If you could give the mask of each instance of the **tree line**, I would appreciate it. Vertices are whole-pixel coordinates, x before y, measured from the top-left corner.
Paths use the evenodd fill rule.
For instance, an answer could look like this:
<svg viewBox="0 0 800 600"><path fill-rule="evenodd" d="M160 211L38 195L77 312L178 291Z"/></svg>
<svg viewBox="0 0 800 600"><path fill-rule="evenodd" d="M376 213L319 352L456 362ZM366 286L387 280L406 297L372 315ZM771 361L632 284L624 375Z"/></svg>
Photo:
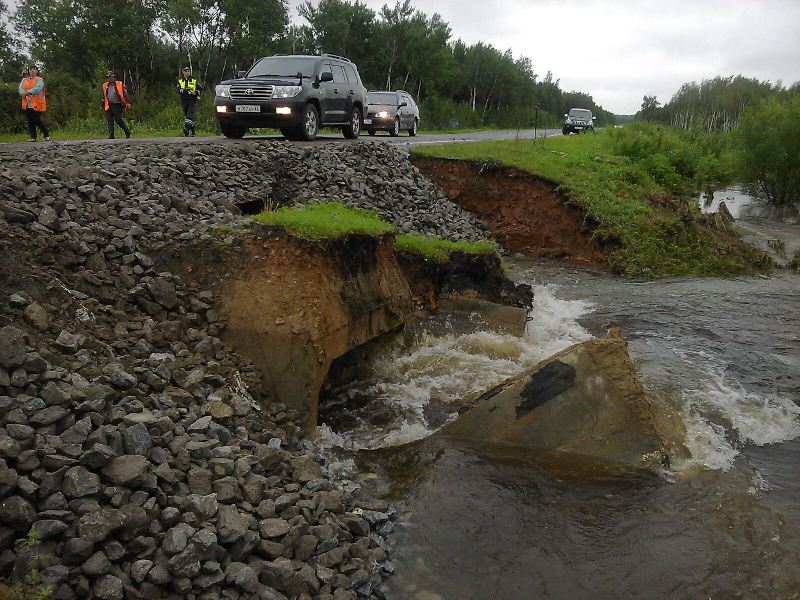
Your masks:
<svg viewBox="0 0 800 600"><path fill-rule="evenodd" d="M636 119L667 124L686 130L698 129L707 132L728 132L737 128L748 107L754 109L765 100L773 98L780 100L785 100L800 93L800 81L789 87L784 87L780 81L774 84L753 78L737 75L725 77L720 76L702 81L684 83L666 104L662 106L656 96L645 95L640 110L636 115Z"/></svg>
<svg viewBox="0 0 800 600"><path fill-rule="evenodd" d="M398 0L375 11L359 0L334 0L306 1L298 8L303 24L292 24L287 0L55 0L21 0L12 14L0 3L0 77L7 83L16 83L27 60L34 60L44 68L51 97L56 92L57 121L83 116L82 103L90 100L92 86L98 87L105 69L115 70L141 102L162 101L172 90L180 67L189 63L200 81L208 88L250 66L258 57L279 53L332 53L346 56L355 62L368 89L406 89L420 101L427 126L449 127L555 125L572 106L592 109L601 124L613 123L614 116L596 104L589 93L563 91L550 71L540 78L531 59L484 43L467 44L454 37L449 25L439 14L428 15L415 8L409 0ZM143 111L154 114L156 106Z"/></svg>

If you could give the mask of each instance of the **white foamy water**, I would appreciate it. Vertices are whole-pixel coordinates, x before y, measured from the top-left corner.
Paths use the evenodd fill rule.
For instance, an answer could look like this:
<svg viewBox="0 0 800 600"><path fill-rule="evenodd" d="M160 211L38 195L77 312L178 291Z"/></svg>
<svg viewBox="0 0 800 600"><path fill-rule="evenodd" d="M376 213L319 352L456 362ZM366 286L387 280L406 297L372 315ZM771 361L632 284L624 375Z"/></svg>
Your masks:
<svg viewBox="0 0 800 600"><path fill-rule="evenodd" d="M392 351L374 360L370 380L357 383L351 390L380 399L393 407L400 416L399 421L390 426L374 426L364 421L354 430L338 434L327 429L322 444L354 449L394 446L426 437L435 431L428 423L423 413L432 400L444 407L453 403L452 418L456 415L457 403L471 400L496 385L527 370L549 356L573 344L591 338L590 334L577 323L577 319L589 311L592 305L585 301L570 301L557 298L555 294L556 286L540 285L534 288L534 303L524 338L488 331L481 331L465 334L434 335L424 334L416 342L410 352Z"/></svg>
<svg viewBox="0 0 800 600"><path fill-rule="evenodd" d="M741 446L745 444L753 444L759 446L784 442L800 436L800 408L789 399L777 394L760 395L747 390L737 381L731 381L725 376L724 369L718 366L705 368L701 383L683 391L683 419L687 430L686 445L693 457L678 469L697 468L728 470L732 466Z"/></svg>

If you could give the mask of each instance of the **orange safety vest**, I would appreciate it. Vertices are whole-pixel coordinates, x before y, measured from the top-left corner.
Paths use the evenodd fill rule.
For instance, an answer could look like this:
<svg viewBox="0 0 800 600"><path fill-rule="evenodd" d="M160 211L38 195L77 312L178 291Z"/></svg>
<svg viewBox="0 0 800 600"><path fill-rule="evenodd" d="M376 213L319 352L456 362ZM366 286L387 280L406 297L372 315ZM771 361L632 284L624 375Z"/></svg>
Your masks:
<svg viewBox="0 0 800 600"><path fill-rule="evenodd" d="M43 87L41 91L34 95L22 98L21 102L23 110L28 108L27 102L30 101L30 108L39 112L44 112L46 109L46 104L44 83L42 79L38 76L34 78L24 78L22 82L22 86L25 91L32 89L39 81L42 81Z"/></svg>
<svg viewBox="0 0 800 600"><path fill-rule="evenodd" d="M115 84L118 96L123 107L128 103L128 99L125 93L123 84L121 81L117 80ZM104 109L109 111L108 88L109 82L105 82L103 85L103 91Z"/></svg>

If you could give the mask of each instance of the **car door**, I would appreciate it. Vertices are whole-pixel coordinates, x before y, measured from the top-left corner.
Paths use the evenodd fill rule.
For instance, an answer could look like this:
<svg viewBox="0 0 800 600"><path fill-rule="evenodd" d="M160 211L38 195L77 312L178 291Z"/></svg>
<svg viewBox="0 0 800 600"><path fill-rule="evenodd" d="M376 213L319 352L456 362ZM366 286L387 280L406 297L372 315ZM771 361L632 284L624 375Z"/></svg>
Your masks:
<svg viewBox="0 0 800 600"><path fill-rule="evenodd" d="M350 110L351 97L349 93L350 87L344 69L340 64L332 64L333 82L334 113L330 116L332 121L341 122L347 121Z"/></svg>
<svg viewBox="0 0 800 600"><path fill-rule="evenodd" d="M411 128L414 118L413 102L407 94L401 94L401 103L404 102L407 104L403 108L403 121L404 119L403 127L407 129Z"/></svg>
<svg viewBox="0 0 800 600"><path fill-rule="evenodd" d="M337 94L334 93L335 85L334 81L320 81L318 85L320 90L320 101L322 109L322 113L320 119L322 123L334 121L338 120L336 101ZM323 73L328 72L333 73L332 67L330 62L326 60L321 63L319 76L321 77Z"/></svg>

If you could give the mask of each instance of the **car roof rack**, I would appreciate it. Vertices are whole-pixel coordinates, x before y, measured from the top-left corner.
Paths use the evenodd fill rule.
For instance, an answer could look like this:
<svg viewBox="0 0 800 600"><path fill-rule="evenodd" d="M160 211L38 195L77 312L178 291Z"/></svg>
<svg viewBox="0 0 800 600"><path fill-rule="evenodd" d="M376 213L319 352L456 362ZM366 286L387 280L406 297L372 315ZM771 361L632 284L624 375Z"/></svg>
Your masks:
<svg viewBox="0 0 800 600"><path fill-rule="evenodd" d="M347 58L339 55L328 53L322 53L321 56L324 57L332 58L342 60L348 62L352 62Z"/></svg>

